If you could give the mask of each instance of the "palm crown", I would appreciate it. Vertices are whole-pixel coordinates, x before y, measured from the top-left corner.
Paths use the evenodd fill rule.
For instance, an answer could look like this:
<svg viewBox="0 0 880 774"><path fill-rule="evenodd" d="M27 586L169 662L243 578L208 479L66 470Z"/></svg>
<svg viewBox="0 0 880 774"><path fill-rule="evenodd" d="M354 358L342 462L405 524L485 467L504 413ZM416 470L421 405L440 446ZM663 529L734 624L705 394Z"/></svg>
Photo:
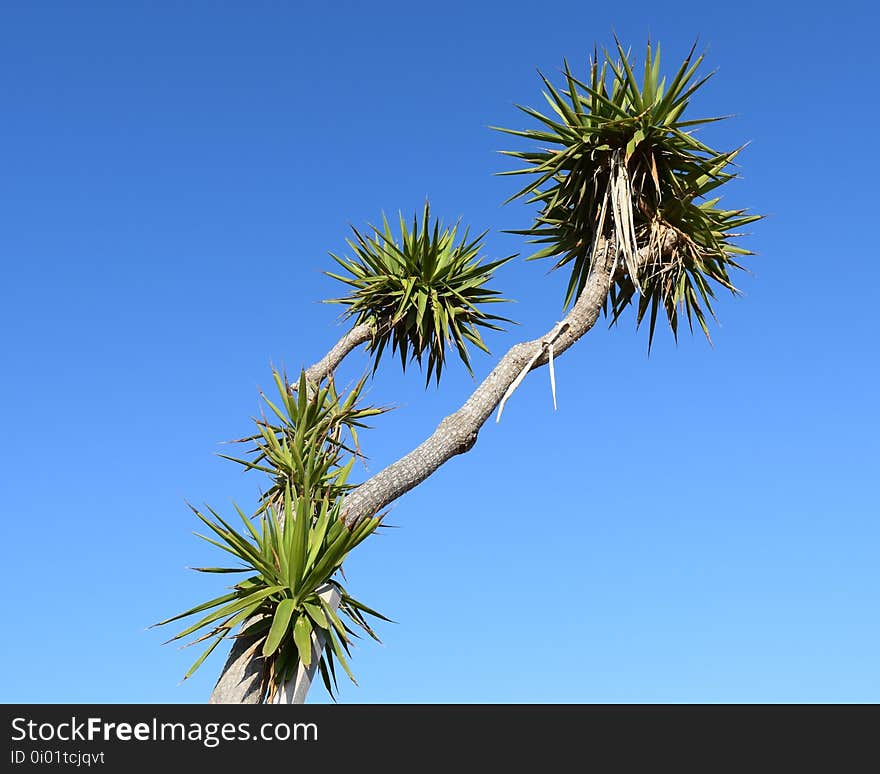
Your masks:
<svg viewBox="0 0 880 774"><path fill-rule="evenodd" d="M431 225L429 205L426 201L421 222L414 216L411 229L400 215L400 241L395 239L384 215L382 230L370 225L371 233L366 235L353 228L354 239L346 240L353 253L352 257L331 256L348 274L326 273L351 287L350 295L330 301L348 305L347 316L354 316L357 323L369 322L375 330L370 346L374 356L374 371L388 343L398 353L404 370L408 360L416 360L421 366L423 356L427 354L427 383L435 375L438 382L444 365L447 343L452 343L467 368L471 371L467 342L488 353L479 328L501 330L495 323L511 321L484 311L484 305L506 301L486 285L495 270L515 256L487 263L479 255L486 231L469 242L468 230L457 242L458 225L444 228L437 219Z"/></svg>
<svg viewBox="0 0 880 774"><path fill-rule="evenodd" d="M565 85L559 90L541 75L548 92L543 93L555 116L549 117L529 107L517 106L545 126L540 129L519 130L494 128L541 144L539 150L502 152L529 165L501 174L527 174L536 177L508 200L524 197L541 205L533 227L515 232L547 245L529 258L554 257L555 267L572 266L564 304L576 300L592 269L594 254L600 245L614 248L618 263L608 298L613 323L639 292L637 325L650 310L649 348L653 337L658 310L662 309L676 338L682 308L691 326L695 317L708 339L706 313L713 314L713 282L736 293L728 271L741 268L736 258L751 252L732 243L742 226L762 217L723 207L709 194L736 176L729 168L740 149L719 153L692 136L694 128L720 118L682 118L691 98L710 76L694 79L703 55L695 57L693 48L669 83L660 78L660 50L648 44L641 84L635 74L631 59L618 42L616 58L605 51L601 63L596 53L591 60L588 84L576 79L566 62L563 69Z"/></svg>

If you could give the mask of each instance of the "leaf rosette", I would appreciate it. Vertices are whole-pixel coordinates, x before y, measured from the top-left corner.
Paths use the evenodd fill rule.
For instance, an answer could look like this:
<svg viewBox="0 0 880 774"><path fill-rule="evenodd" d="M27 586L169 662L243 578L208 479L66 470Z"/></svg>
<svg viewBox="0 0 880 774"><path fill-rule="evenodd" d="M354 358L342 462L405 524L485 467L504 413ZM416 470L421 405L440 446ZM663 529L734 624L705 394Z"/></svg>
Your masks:
<svg viewBox="0 0 880 774"><path fill-rule="evenodd" d="M641 80L636 75L632 57L617 43L616 54L592 55L587 82L576 79L566 61L562 73L564 84L558 89L541 74L552 116L521 105L520 109L541 124L541 128L521 130L494 128L539 145L538 149L501 151L526 163L525 167L500 173L532 176L530 182L507 201L523 197L540 208L532 228L514 231L543 246L529 259L553 258L555 268L570 267L565 306L577 299L592 270L597 249L614 249L617 263L605 309L615 323L626 307L637 299L637 325L649 317L649 349L660 309L677 339L680 311L685 313L691 330L695 319L708 339L707 314L713 316L714 285L737 293L729 273L742 268L737 259L752 252L733 243L744 227L762 216L720 206L716 190L736 177L731 165L741 149L717 152L693 136L696 128L722 118L684 118L691 99L711 76L695 77L704 56L694 56L693 48L668 84L660 75L660 47L648 44Z"/></svg>
<svg viewBox="0 0 880 774"><path fill-rule="evenodd" d="M235 566L193 568L202 573L249 573L247 578L232 586L229 592L154 625L158 626L202 615L168 642L195 637L189 644L210 643L183 677L190 677L221 642L230 637L254 638L254 647L264 660L268 701L272 700L279 689L294 676L299 665L310 666L313 658L313 634L318 634L323 644L318 657L318 669L331 698L337 686L336 667L338 663L353 682L354 678L347 661L356 628L379 640L366 616L390 620L352 597L336 577L349 553L376 529L381 517L367 518L350 531L341 520L340 500L315 503L306 497L297 497L289 487L285 490L281 512L271 504L254 520L235 507L243 528L236 528L210 507L207 515L194 507L194 513L212 533L198 536L237 559ZM342 597L337 611L325 601L323 591L334 585Z"/></svg>
<svg viewBox="0 0 880 774"><path fill-rule="evenodd" d="M382 229L370 225L368 233L362 233L352 226L353 237L347 240L352 256L330 254L346 274L326 273L351 288L348 295L329 301L347 306L345 316L354 317L356 324L367 323L374 327L370 350L374 356L374 373L386 348L398 354L404 371L408 362L427 360L427 385L434 374L438 384L445 361L448 344L453 346L467 369L472 374L468 343L488 353L480 329L502 330L498 323L512 321L485 311L485 305L508 301L487 285L495 271L516 256L486 262L480 254L486 231L471 241L467 230L458 238L459 224L443 228L439 220L431 222L429 205L426 201L421 220L414 216L410 227L400 214L400 236L396 239L385 216Z"/></svg>

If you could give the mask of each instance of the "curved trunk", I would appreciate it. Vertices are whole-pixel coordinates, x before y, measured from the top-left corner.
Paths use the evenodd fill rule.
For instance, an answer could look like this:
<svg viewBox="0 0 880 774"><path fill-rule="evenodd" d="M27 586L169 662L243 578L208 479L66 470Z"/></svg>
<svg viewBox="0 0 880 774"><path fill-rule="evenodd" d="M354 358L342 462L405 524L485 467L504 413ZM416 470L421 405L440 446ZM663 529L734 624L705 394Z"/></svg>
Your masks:
<svg viewBox="0 0 880 774"><path fill-rule="evenodd" d="M551 355L558 356L591 329L600 315L608 293L615 262L611 245L607 242L594 263L594 270L577 301L568 314L543 337L514 345L459 410L442 420L433 434L414 450L361 484L349 494L343 504L344 521L351 528L365 518L369 518L427 478L452 457L470 450L476 441L479 430L493 412L517 385L522 374L547 363ZM209 701L213 703L260 703L265 695L262 673L259 657L253 654L253 642L237 639ZM370 336L362 332L353 337L357 327L339 341L324 359L307 371L309 378L318 381L332 371L346 354ZM350 342L364 336L357 344Z"/></svg>

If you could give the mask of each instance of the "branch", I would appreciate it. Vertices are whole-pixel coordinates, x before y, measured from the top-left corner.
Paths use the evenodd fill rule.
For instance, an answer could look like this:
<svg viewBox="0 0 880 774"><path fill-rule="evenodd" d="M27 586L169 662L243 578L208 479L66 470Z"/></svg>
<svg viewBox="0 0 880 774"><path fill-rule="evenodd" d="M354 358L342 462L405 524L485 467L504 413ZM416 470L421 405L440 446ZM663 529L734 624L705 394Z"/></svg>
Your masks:
<svg viewBox="0 0 880 774"><path fill-rule="evenodd" d="M369 323L365 322L354 327L341 338L322 359L306 370L306 381L317 385L321 383L329 374L333 372L345 357L358 346L370 340L374 334L373 326Z"/></svg>
<svg viewBox="0 0 880 774"><path fill-rule="evenodd" d="M427 478L452 457L470 450L476 441L479 430L496 408L524 368L536 369L549 361L549 343L553 345L554 357L560 355L592 328L600 314L609 289L614 261L611 249L604 249L579 298L566 317L543 337L514 345L459 410L442 420L433 434L415 449L361 484L348 495L343 505L344 523L351 529L365 518L369 518Z"/></svg>

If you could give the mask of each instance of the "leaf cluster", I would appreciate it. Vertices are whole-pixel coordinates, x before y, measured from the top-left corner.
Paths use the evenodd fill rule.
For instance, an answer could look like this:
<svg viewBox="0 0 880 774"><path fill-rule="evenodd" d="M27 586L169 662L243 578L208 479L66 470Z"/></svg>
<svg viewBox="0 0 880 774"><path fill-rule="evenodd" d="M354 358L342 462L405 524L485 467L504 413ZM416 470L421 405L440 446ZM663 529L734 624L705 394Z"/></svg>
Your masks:
<svg viewBox="0 0 880 774"><path fill-rule="evenodd" d="M467 343L488 352L479 329L502 330L496 323L512 321L485 311L485 305L507 301L487 285L495 271L515 256L486 263L480 255L486 231L470 241L467 229L458 240L458 225L443 228L438 219L431 223L429 205L426 201L421 220L414 216L410 227L400 214L400 236L396 239L384 214L382 230L372 225L365 235L352 226L353 237L347 240L352 256L329 255L345 270L344 274L326 273L351 288L348 295L329 301L347 306L346 316L354 318L357 324L368 323L375 329L370 348L374 356L374 373L386 348L398 354L404 371L408 361L427 362L426 385L434 374L438 384L445 361L447 345L452 344L468 371L472 373Z"/></svg>
<svg viewBox="0 0 880 774"><path fill-rule="evenodd" d="M184 676L190 677L222 640L232 636L255 638L256 647L264 659L270 701L283 684L293 677L299 664L312 664L312 633L319 633L324 639L317 666L330 696L335 695L337 662L354 682L348 663L351 639L357 635L352 624L378 640L365 615L390 620L351 597L334 577L351 550L375 530L380 520L377 516L363 521L351 531L342 522L339 499L332 501L327 496L317 504L307 496L298 496L287 486L283 498L283 512L269 504L255 522L236 506L242 526L237 529L210 507L207 515L194 508L194 513L213 534L198 536L236 558L236 566L194 568L203 573L251 573L232 587L231 591L156 624L165 625L190 616L205 614L168 641L175 641L199 634L190 644L210 643ZM348 623L321 597L328 584L338 587L343 598L339 608ZM245 626L237 635L231 633L241 625Z"/></svg>
<svg viewBox="0 0 880 774"><path fill-rule="evenodd" d="M741 228L761 216L719 206L716 190L737 176L730 168L740 150L716 151L694 137L695 128L721 118L684 118L691 99L711 76L695 77L704 55L694 56L693 48L670 81L660 75L660 47L648 44L641 79L636 75L633 58L617 43L616 56L604 50L602 60L594 51L586 83L576 78L565 61L562 87L556 88L541 74L551 115L518 105L522 111L542 124L541 128L522 130L495 128L540 145L536 150L502 152L526 163L525 167L501 173L532 176L530 182L511 197L540 204L534 226L517 232L544 246L529 258L554 258L554 268L569 266L571 272L565 298L566 306L577 298L591 273L597 249L614 249L619 263L606 307L614 322L638 295L637 323L650 316L649 349L658 313L662 309L673 334L677 337L680 310L684 310L691 328L695 317L708 339L707 314L713 314L714 284L736 293L729 270L741 268L737 257L751 253L733 243Z"/></svg>
<svg viewBox="0 0 880 774"><path fill-rule="evenodd" d="M378 639L365 616L386 619L351 596L336 576L349 553L377 528L382 516L365 520L349 531L339 514L343 497L352 486L347 479L359 453L358 434L366 418L382 413L384 409L360 405L365 379L360 380L345 396L338 393L331 378L319 387L308 382L304 371L294 385L282 373L272 370L278 394L274 401L261 394L273 418L254 419L258 432L236 442L252 444L249 459L220 455L247 468L265 473L271 482L251 517L235 506L242 527L236 528L209 506L206 513L189 506L211 533L198 536L238 560L235 566L194 568L202 573L250 573L226 593L156 624L163 625L201 614L200 618L168 641L196 636L189 644L209 643L184 677L192 675L222 640L233 637L253 638L263 659L269 700L294 675L299 664L312 665L312 633L320 635L323 643L317 666L331 698L336 688L336 663L354 680L347 659L357 628ZM342 597L337 611L323 598L330 587L337 587Z"/></svg>
<svg viewBox="0 0 880 774"><path fill-rule="evenodd" d="M344 397L338 394L332 378L318 388L308 384L304 370L297 383L291 384L284 375L273 369L273 377L279 397L274 402L261 392L261 397L273 416L272 420L262 417L254 420L257 430L255 434L239 439L234 443L253 444L246 452L252 456L246 459L223 454L219 455L248 469L260 471L268 475L272 484L262 496L263 505L278 501L288 485L296 495L320 500L327 496L333 501L352 487L345 482L355 460L360 454L358 430L368 426L363 422L366 418L384 413L388 409L372 406L363 406L359 403L366 380L364 376Z"/></svg>

